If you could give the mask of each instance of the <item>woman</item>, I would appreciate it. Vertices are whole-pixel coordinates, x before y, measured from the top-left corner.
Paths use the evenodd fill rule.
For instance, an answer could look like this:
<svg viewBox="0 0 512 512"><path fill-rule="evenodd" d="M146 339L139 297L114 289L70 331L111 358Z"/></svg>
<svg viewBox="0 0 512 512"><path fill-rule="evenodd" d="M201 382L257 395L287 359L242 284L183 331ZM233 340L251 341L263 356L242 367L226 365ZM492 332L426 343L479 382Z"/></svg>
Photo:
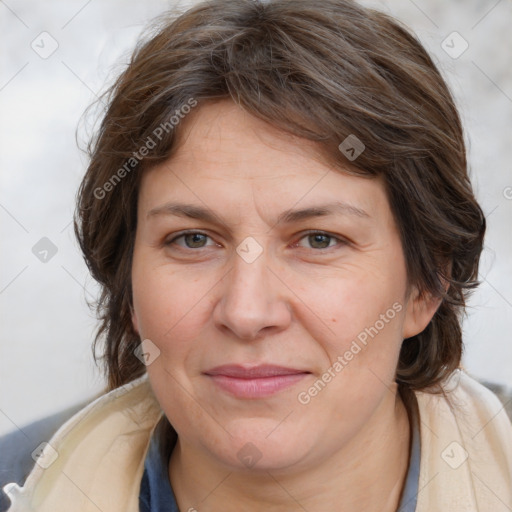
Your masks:
<svg viewBox="0 0 512 512"><path fill-rule="evenodd" d="M109 92L108 109L91 150L91 160L78 197L76 233L91 273L101 286L99 339L103 339L109 392L71 418L43 448L23 488L7 486L12 511L229 511L233 510L420 511L504 511L512 508L512 428L496 396L459 369L462 346L460 319L468 292L475 287L486 222L469 183L461 122L445 83L421 44L392 18L343 0L280 0L262 3L245 0L215 1L199 4L175 20L164 19L158 31L136 50L129 65Z"/></svg>

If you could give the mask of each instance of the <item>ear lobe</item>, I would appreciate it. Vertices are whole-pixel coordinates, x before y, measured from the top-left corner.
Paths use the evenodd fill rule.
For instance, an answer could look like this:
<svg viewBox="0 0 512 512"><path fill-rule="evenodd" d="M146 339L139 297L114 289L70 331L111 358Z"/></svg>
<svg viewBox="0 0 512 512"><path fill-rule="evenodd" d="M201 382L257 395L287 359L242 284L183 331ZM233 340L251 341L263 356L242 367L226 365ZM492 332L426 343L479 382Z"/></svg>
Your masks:
<svg viewBox="0 0 512 512"><path fill-rule="evenodd" d="M422 332L430 322L442 301L442 297L435 297L428 293L420 294L415 286L408 299L407 303L402 335L404 339L414 336Z"/></svg>

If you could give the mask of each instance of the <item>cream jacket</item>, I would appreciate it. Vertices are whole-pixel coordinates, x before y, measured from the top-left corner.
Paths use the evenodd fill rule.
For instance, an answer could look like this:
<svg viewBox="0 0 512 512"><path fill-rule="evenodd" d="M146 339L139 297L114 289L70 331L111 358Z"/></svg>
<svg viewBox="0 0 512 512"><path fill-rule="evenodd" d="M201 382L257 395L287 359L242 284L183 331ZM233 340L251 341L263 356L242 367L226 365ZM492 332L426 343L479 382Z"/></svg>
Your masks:
<svg viewBox="0 0 512 512"><path fill-rule="evenodd" d="M162 413L146 375L99 398L83 409L63 425L44 448L22 488L10 483L4 487L12 502L10 512L138 512L138 499L146 452L152 432ZM486 388L461 371L457 371L446 385L444 394L439 395L417 392L420 420L421 457L418 498L416 512L510 512L512 508L512 426L498 398Z"/></svg>

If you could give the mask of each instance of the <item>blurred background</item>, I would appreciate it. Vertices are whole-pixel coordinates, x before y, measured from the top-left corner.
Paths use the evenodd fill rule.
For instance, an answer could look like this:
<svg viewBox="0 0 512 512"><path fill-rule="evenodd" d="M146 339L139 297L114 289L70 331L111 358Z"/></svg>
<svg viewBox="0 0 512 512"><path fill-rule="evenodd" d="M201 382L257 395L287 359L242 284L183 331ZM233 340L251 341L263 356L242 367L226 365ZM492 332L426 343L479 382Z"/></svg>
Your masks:
<svg viewBox="0 0 512 512"><path fill-rule="evenodd" d="M0 60L0 328L0 435L101 393L105 381L93 362L91 347L96 325L94 314L88 309L87 300L94 300L98 291L87 270L74 239L72 220L76 190L88 162L76 146L75 133L82 114L123 68L140 33L154 17L171 8L184 9L195 2L92 0L54 1L0 0L0 29L4 39ZM464 367L476 378L512 389L512 165L512 2L508 0L378 0L360 2L390 13L410 27L427 47L453 90L466 128L472 182L489 224L481 267L482 286L473 294L464 323L465 343ZM83 143L87 133L81 128L77 138Z"/></svg>

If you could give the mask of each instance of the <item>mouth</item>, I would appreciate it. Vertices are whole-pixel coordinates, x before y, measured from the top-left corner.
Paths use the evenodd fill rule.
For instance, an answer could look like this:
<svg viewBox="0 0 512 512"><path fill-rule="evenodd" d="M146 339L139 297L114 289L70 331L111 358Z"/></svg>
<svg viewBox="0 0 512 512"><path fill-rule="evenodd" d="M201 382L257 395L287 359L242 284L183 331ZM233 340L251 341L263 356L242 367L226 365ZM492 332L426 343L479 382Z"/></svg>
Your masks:
<svg viewBox="0 0 512 512"><path fill-rule="evenodd" d="M240 398L259 398L270 396L294 385L311 373L306 370L296 369L271 365L262 365L249 367L242 365L224 365L209 370L203 373L210 378L217 387L233 396Z"/></svg>

